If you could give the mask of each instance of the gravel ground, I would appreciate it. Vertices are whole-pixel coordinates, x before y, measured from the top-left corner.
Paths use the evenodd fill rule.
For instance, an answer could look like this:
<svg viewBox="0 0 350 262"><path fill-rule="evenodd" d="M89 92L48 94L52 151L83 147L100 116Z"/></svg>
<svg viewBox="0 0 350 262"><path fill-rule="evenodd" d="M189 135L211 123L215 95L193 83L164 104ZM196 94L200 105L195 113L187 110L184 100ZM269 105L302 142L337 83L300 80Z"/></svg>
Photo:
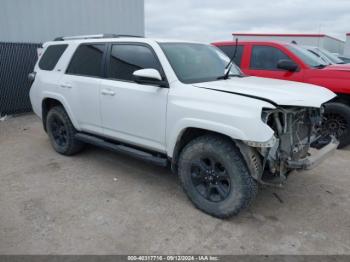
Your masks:
<svg viewBox="0 0 350 262"><path fill-rule="evenodd" d="M12 118L0 123L0 254L169 254L350 254L350 148L338 150L334 156L312 171L293 173L284 188L261 188L257 198L251 207L238 216L228 220L215 219L195 209L185 196L176 177L168 169L156 167L135 159L96 148L89 147L79 155L72 157L64 157L54 152L38 118L29 114Z"/></svg>

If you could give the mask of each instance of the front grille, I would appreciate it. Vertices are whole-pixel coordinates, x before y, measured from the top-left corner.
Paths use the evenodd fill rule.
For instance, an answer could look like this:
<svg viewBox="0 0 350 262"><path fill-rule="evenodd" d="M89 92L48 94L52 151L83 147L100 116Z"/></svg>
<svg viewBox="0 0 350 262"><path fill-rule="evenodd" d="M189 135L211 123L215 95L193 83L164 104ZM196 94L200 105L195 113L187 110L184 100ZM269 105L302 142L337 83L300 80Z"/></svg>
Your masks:
<svg viewBox="0 0 350 262"><path fill-rule="evenodd" d="M291 156L292 160L303 158L306 156L310 146L312 126L309 119L309 112L307 111L305 112L298 112L297 114L289 116L291 117L292 142L291 140Z"/></svg>

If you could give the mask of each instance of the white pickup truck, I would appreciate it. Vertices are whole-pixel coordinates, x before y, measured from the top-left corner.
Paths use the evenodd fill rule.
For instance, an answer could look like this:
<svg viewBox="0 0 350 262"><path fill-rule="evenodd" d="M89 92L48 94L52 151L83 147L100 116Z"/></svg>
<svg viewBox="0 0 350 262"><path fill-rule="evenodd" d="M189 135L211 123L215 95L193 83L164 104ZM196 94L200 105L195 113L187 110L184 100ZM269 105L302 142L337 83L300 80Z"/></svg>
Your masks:
<svg viewBox="0 0 350 262"><path fill-rule="evenodd" d="M336 95L323 87L293 82L245 76L227 56L214 46L192 42L156 40L144 38L112 35L94 35L88 36L58 38L43 45L44 51L30 76L32 83L30 94L33 110L41 119L54 149L63 155L72 155L83 149L85 142L120 152L163 166L169 165L179 176L185 192L196 207L213 216L223 218L234 215L249 205L256 195L258 184L279 185L284 183L291 170L312 168L336 149L339 142L332 138L320 148L311 151L311 147L317 147L318 131L322 121L322 104L332 99Z"/></svg>

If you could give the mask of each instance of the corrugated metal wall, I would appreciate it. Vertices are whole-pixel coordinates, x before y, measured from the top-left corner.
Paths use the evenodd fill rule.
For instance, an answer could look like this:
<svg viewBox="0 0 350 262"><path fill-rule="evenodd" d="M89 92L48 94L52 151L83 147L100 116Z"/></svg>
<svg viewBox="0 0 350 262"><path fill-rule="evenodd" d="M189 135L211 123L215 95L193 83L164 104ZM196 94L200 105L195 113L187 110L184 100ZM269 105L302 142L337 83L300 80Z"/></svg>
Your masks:
<svg viewBox="0 0 350 262"><path fill-rule="evenodd" d="M34 66L37 59L37 48L41 46L40 44L7 43L0 42L0 115L21 113L31 111L31 106L29 98L29 94L30 84L27 77L29 73L33 71Z"/></svg>
<svg viewBox="0 0 350 262"><path fill-rule="evenodd" d="M41 43L52 40L59 36L82 35L88 34L107 33L137 35L144 36L144 0L0 0L0 114L9 114L25 112L31 110L29 99L29 83L27 80L28 73L32 71L37 58L37 53L36 48L40 45L32 43Z"/></svg>
<svg viewBox="0 0 350 262"><path fill-rule="evenodd" d="M87 34L106 33L144 35L144 0L0 0L0 42L13 42L40 43L51 40L58 36L63 36Z"/></svg>

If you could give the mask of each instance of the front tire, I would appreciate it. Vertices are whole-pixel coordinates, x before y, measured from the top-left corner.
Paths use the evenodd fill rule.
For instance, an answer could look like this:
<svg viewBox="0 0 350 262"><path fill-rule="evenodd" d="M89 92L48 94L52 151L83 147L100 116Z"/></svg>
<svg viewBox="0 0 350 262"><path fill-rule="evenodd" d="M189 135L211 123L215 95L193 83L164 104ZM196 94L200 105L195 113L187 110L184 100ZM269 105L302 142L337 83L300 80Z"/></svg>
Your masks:
<svg viewBox="0 0 350 262"><path fill-rule="evenodd" d="M338 148L342 148L350 144L350 107L344 104L338 103L329 103L325 105L325 110L323 126L323 131L328 135L333 135L338 139L340 143Z"/></svg>
<svg viewBox="0 0 350 262"><path fill-rule="evenodd" d="M237 214L243 209L247 207L255 197L257 193L257 183L249 173L246 163L240 153L238 149L230 139L215 135L205 135L190 142L181 152L178 164L179 168L179 176L184 190L188 197L197 208L217 218L227 218Z"/></svg>
<svg viewBox="0 0 350 262"><path fill-rule="evenodd" d="M66 112L62 106L56 106L49 110L46 121L47 132L51 143L53 147L58 153L69 156L69 155L73 155L79 152L83 149L84 145L81 141L78 141L75 137L76 131L69 118Z"/></svg>

